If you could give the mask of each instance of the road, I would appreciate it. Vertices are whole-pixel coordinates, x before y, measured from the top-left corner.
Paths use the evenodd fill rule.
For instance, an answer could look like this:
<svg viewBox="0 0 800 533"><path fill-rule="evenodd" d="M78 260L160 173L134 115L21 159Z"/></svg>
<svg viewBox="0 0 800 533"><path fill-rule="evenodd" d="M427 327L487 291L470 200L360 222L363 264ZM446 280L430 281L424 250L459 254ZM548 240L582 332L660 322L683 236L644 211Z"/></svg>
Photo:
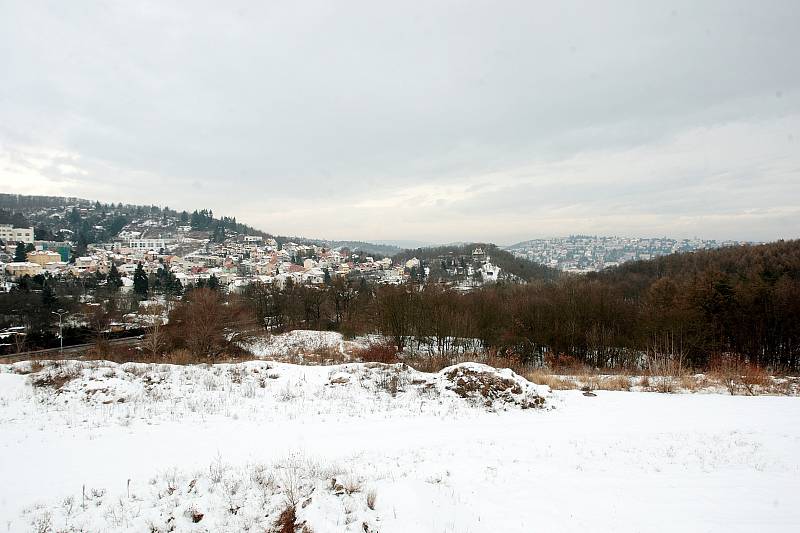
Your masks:
<svg viewBox="0 0 800 533"><path fill-rule="evenodd" d="M12 354L0 356L0 361L17 361L44 358L63 358L63 356L72 355L83 352L92 347L95 343L86 343L77 345L65 346L62 353L61 348L55 348L22 352L16 354ZM142 339L138 337L132 337L113 339L107 342L113 345L137 345Z"/></svg>

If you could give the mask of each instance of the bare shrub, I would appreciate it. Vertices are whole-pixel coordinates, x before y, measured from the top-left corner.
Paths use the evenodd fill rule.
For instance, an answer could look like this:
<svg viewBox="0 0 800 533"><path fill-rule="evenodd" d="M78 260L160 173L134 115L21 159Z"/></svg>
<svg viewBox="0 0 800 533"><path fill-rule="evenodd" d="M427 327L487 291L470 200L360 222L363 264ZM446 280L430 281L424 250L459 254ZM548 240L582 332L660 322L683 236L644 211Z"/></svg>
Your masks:
<svg viewBox="0 0 800 533"><path fill-rule="evenodd" d="M344 481L343 486L344 489L347 494L352 494L361 491L361 485L355 477L350 476Z"/></svg>
<svg viewBox="0 0 800 533"><path fill-rule="evenodd" d="M31 525L34 532L39 533L48 533L52 531L52 527L53 523L52 514L48 511L44 511L43 513L37 514L31 522Z"/></svg>
<svg viewBox="0 0 800 533"><path fill-rule="evenodd" d="M390 364L398 362L397 351L396 346L386 343L371 343L365 347L354 350L352 355L363 362L374 362Z"/></svg>
<svg viewBox="0 0 800 533"><path fill-rule="evenodd" d="M376 501L377 497L377 492L373 489L372 489L367 492L366 497L366 501L367 507L371 510L375 510Z"/></svg>
<svg viewBox="0 0 800 533"><path fill-rule="evenodd" d="M191 291L182 303L172 311L167 329L171 343L174 348L187 348L195 357L207 357L218 361L224 353L232 354L240 351L239 344L250 338L254 324L253 318L246 307L237 300L225 301L219 292L206 288L199 288Z"/></svg>
<svg viewBox="0 0 800 533"><path fill-rule="evenodd" d="M772 380L771 378L764 368L755 364L747 363L749 364L744 364L741 370L740 381L743 387L749 395L755 395L758 391L759 388L765 387L771 384Z"/></svg>
<svg viewBox="0 0 800 533"><path fill-rule="evenodd" d="M754 395L758 393L761 388L767 387L772 384L772 379L764 369L755 364L743 361L739 358L734 356L723 356L712 360L711 365L712 370L709 374L717 380L722 382L730 394L734 395L740 392L750 395Z"/></svg>

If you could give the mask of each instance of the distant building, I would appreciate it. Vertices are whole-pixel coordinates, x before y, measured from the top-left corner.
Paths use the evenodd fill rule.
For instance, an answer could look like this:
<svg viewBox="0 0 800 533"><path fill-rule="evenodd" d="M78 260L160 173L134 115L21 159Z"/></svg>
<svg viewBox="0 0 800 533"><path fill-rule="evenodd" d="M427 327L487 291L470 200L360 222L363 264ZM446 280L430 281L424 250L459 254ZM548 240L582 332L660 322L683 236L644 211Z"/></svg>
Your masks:
<svg viewBox="0 0 800 533"><path fill-rule="evenodd" d="M159 238L144 238L142 239L131 239L124 243L118 243L116 247L119 248L128 248L132 250L144 251L151 250L159 251L166 248L172 242L165 239Z"/></svg>
<svg viewBox="0 0 800 533"><path fill-rule="evenodd" d="M420 267L420 260L415 257L406 261L405 266L407 269L418 268Z"/></svg>
<svg viewBox="0 0 800 533"><path fill-rule="evenodd" d="M68 262L71 255L71 249L68 243L56 241L35 241L34 244L37 250L46 251L57 252L61 257L60 261Z"/></svg>
<svg viewBox="0 0 800 533"><path fill-rule="evenodd" d="M34 227L26 228L16 228L9 224L0 224L0 239L7 242L22 242L28 244L33 244L34 240Z"/></svg>
<svg viewBox="0 0 800 533"><path fill-rule="evenodd" d="M42 266L36 263L28 262L11 262L5 264L5 272L14 277L23 277L26 275L33 277L44 272Z"/></svg>
<svg viewBox="0 0 800 533"><path fill-rule="evenodd" d="M60 254L56 252L48 251L35 251L27 253L27 258L28 262L35 263L42 266L51 263L61 262L62 258Z"/></svg>

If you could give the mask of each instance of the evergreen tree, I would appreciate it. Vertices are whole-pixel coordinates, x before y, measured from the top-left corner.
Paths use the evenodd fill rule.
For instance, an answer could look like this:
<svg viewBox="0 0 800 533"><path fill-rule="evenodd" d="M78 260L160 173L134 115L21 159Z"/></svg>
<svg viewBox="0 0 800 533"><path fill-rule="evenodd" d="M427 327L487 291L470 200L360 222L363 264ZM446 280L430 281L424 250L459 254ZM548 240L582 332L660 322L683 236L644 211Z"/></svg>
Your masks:
<svg viewBox="0 0 800 533"><path fill-rule="evenodd" d="M108 275L107 280L107 285L114 290L116 290L122 287L123 283L121 279L121 276L115 264L112 263L112 266Z"/></svg>
<svg viewBox="0 0 800 533"><path fill-rule="evenodd" d="M56 295L50 283L45 283L42 291L41 296L42 305L47 309L55 309L58 305L58 300Z"/></svg>
<svg viewBox="0 0 800 533"><path fill-rule="evenodd" d="M27 257L25 247L25 243L19 242L16 247L14 258L14 262L23 262L27 261Z"/></svg>
<svg viewBox="0 0 800 533"><path fill-rule="evenodd" d="M175 275L170 272L167 283L166 287L166 291L167 295L172 296L180 296L183 292L183 286L181 282Z"/></svg>
<svg viewBox="0 0 800 533"><path fill-rule="evenodd" d="M325 285L331 285L332 281L330 273L328 268L324 268L323 270L324 276L324 281Z"/></svg>
<svg viewBox="0 0 800 533"><path fill-rule="evenodd" d="M225 240L225 232L222 223L219 223L215 228L213 234L212 240L216 243L223 243Z"/></svg>
<svg viewBox="0 0 800 533"><path fill-rule="evenodd" d="M80 232L78 236L77 242L74 251L74 257L81 257L86 255L87 251L88 244L88 240L84 232Z"/></svg>
<svg viewBox="0 0 800 533"><path fill-rule="evenodd" d="M139 263L135 271L133 279L133 286L134 292L142 298L146 298L148 293L149 287L148 277L144 271L143 267L141 263Z"/></svg>
<svg viewBox="0 0 800 533"><path fill-rule="evenodd" d="M220 289L220 284L219 280L216 276L212 274L208 280L206 284L206 287L210 289L215 291Z"/></svg>

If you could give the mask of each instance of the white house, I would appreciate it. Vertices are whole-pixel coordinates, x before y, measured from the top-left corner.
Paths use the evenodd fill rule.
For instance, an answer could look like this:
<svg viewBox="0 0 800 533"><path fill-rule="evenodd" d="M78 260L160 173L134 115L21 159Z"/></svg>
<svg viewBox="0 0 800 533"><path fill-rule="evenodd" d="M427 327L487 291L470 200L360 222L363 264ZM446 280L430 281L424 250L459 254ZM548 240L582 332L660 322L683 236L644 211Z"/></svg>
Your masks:
<svg viewBox="0 0 800 533"><path fill-rule="evenodd" d="M9 224L0 224L0 239L7 242L22 242L28 244L33 244L34 240L34 227L26 228L16 228Z"/></svg>

